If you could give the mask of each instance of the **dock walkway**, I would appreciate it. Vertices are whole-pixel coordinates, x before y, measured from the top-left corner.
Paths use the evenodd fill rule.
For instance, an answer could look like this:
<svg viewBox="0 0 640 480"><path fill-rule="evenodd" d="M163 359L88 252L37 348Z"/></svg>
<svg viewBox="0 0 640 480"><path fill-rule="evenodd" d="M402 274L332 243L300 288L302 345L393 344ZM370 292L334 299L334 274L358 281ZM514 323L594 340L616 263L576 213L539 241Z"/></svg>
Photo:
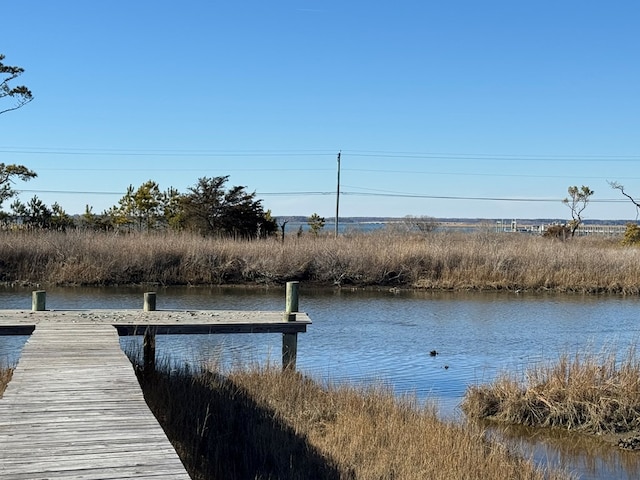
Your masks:
<svg viewBox="0 0 640 480"><path fill-rule="evenodd" d="M283 319L283 312L181 311L77 311L0 311L0 334L31 334L0 403L0 479L15 480L90 480L94 479L185 480L190 479L177 454L146 404L132 365L120 348L119 335L140 335L152 329L154 334L188 333L256 333L281 332L284 338L304 331L311 322L305 313L296 313L294 321Z"/></svg>
<svg viewBox="0 0 640 480"><path fill-rule="evenodd" d="M19 363L0 403L0 478L13 480L58 479L114 479L118 478L188 480L188 476L178 456L155 418L147 406L130 361L121 350L116 329L109 325L61 323L39 323L24 348Z"/></svg>

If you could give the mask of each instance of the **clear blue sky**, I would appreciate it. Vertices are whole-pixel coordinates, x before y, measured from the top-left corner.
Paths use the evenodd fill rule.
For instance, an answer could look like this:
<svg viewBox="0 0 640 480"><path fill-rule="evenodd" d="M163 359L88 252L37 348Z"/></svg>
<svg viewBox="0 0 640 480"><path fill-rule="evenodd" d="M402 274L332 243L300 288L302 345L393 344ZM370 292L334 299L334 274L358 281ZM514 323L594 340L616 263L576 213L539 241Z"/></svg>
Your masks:
<svg viewBox="0 0 640 480"><path fill-rule="evenodd" d="M561 203L570 185L589 185L595 192L586 218L634 219L636 211L607 185L607 180L616 180L640 198L640 2L628 0L480 1L472 0L372 2L356 1L137 1L23 0L3 5L0 49L6 64L22 66L27 71L15 83L30 86L36 100L19 110L0 115L0 162L22 164L38 172L38 179L16 186L25 189L22 201L36 195L49 204L57 201L70 213L81 213L88 203L97 213L117 203L130 183L136 187L149 179L184 192L202 176L230 175L229 185L242 185L255 192L275 215L335 215L337 152L342 151L340 216L386 216L427 215L438 217L506 218L569 217L569 209Z"/></svg>

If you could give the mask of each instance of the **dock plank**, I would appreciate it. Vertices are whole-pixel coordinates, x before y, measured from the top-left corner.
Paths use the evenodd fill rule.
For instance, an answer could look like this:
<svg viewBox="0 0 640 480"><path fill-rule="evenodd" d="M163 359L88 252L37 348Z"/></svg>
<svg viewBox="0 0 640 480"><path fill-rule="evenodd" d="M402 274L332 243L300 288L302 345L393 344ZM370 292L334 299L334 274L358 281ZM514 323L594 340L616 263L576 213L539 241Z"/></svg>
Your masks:
<svg viewBox="0 0 640 480"><path fill-rule="evenodd" d="M18 365L0 403L0 479L53 479L82 480L105 479L154 479L185 480L190 479L180 460L157 421L146 405L132 366L120 348L117 330L108 322L81 321L81 316L72 315L47 321L45 316L26 315L26 322L33 322L36 328L24 348ZM13 316L12 323L20 325Z"/></svg>

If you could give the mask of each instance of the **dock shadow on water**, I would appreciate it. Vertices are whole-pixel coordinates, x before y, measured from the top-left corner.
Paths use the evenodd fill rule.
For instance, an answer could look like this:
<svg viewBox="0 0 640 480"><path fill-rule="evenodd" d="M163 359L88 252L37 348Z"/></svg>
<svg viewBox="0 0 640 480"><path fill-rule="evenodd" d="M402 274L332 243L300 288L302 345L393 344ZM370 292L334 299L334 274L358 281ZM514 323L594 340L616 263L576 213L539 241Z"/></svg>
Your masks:
<svg viewBox="0 0 640 480"><path fill-rule="evenodd" d="M331 480L341 478L338 470L327 457L322 455L301 436L279 419L275 412L256 403L245 389L223 375L206 371L194 372L167 369L150 375L138 374L147 402L170 438L193 479L223 478L228 479L274 479L281 478L298 479L321 478Z"/></svg>

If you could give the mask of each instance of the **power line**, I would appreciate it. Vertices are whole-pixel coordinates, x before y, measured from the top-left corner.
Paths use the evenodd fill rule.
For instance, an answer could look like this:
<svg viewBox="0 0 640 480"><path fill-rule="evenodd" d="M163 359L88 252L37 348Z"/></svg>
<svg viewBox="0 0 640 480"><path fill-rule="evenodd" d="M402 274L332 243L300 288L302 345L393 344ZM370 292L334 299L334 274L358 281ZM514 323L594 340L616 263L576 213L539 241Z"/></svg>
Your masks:
<svg viewBox="0 0 640 480"><path fill-rule="evenodd" d="M428 152L403 152L381 151L345 151L349 156L358 157L395 158L428 159L479 160L516 161L534 161L547 162L552 161L575 162L591 162L607 160L627 162L635 162L640 161L640 155L621 155L599 154L553 154L545 155L523 154L498 154L476 153Z"/></svg>
<svg viewBox="0 0 640 480"><path fill-rule="evenodd" d="M173 149L118 149L96 148L48 147L20 147L0 146L0 153L39 155L129 156L198 157L288 157L311 156L333 156L335 151L323 149L278 150L257 149L241 150L195 150ZM640 155L582 154L550 154L546 155L530 154L459 153L451 152L416 152L394 151L358 150L341 150L344 154L353 157L396 158L427 160L489 160L518 162L522 161L549 162L555 161L566 162L596 162L606 160L625 162L640 162Z"/></svg>
<svg viewBox="0 0 640 480"><path fill-rule="evenodd" d="M371 197L402 198L451 200L480 201L517 202L556 203L561 203L563 199L557 198L538 198L498 197L488 197L466 196L446 195L448 196L410 193L377 192L364 192L340 191L340 195ZM114 195L123 196L124 192L88 191L52 190L44 190L22 189L17 191L20 193L35 193L85 195ZM301 197L310 196L331 196L336 194L336 192L324 191L300 191L296 192L256 192L256 196L297 196ZM627 199L590 199L589 203L628 203Z"/></svg>
<svg viewBox="0 0 640 480"><path fill-rule="evenodd" d="M31 148L9 147L0 147L0 153L39 155L104 156L139 156L186 157L269 157L284 156L288 157L299 156L328 156L328 151L310 150L297 150L293 151L269 150L137 150L115 149L86 149L64 148Z"/></svg>
<svg viewBox="0 0 640 480"><path fill-rule="evenodd" d="M410 170L384 169L342 168L342 171L360 173L389 174L411 175L472 177L505 178L521 178L560 179L565 178L570 179L574 179L576 175L549 175L527 174L492 173L476 172L457 172ZM85 167L71 168L46 168L39 168L39 171L56 172L120 172L125 173L144 172L148 172L149 168L89 168ZM327 168L240 168L234 167L225 170L232 172L329 172L333 169ZM162 172L166 173L183 172L202 172L202 168L162 168L154 167L153 171L158 173ZM607 177L593 176L580 176L585 180L607 180ZM640 177L625 176L625 180L638 180Z"/></svg>

